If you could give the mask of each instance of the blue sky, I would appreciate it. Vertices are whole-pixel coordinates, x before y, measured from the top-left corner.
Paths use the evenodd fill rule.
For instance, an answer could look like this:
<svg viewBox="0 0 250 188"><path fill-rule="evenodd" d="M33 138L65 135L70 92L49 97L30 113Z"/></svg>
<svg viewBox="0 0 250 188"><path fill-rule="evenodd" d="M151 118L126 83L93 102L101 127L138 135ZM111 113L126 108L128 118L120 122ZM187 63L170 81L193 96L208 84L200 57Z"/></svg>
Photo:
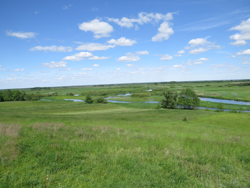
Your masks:
<svg viewBox="0 0 250 188"><path fill-rule="evenodd" d="M0 89L55 86L105 84L143 82L180 81L207 80L250 79L250 0L168 0L128 0L124 1L114 0L96 0L90 1L70 0L27 0L23 1L17 0L6 0L0 2L0 51L1 55L0 66Z"/></svg>

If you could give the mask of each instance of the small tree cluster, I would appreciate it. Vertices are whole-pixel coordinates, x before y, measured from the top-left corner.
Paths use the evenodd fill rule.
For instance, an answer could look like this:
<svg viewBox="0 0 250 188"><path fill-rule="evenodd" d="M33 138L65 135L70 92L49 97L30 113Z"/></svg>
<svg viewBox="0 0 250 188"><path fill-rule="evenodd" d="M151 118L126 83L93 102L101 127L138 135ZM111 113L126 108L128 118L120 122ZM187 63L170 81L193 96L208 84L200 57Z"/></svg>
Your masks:
<svg viewBox="0 0 250 188"><path fill-rule="evenodd" d="M164 108L172 109L176 108L177 102L177 93L169 90L163 93L163 94L165 98L163 99L161 103L161 107Z"/></svg>
<svg viewBox="0 0 250 188"><path fill-rule="evenodd" d="M185 90L182 90L178 98L178 104L182 106L183 108L194 109L194 107L196 107L200 105L200 100L194 91L190 88L186 88Z"/></svg>
<svg viewBox="0 0 250 188"><path fill-rule="evenodd" d="M9 89L2 92L0 90L0 102L7 101L25 101L38 100L42 97L41 96L40 94L27 94L24 92L22 92L18 90L9 90Z"/></svg>
<svg viewBox="0 0 250 188"><path fill-rule="evenodd" d="M172 109L176 108L177 104L177 103L184 108L192 109L200 104L200 100L194 91L190 88L185 88L187 89L182 90L180 94L181 95L177 95L177 93L169 90L163 93L164 97L164 98L161 103L161 107L164 108Z"/></svg>
<svg viewBox="0 0 250 188"><path fill-rule="evenodd" d="M96 99L96 102L99 103L107 103L107 100L102 97L100 97Z"/></svg>
<svg viewBox="0 0 250 188"><path fill-rule="evenodd" d="M85 103L89 104L93 103L93 99L92 98L90 95L87 95L85 99Z"/></svg>

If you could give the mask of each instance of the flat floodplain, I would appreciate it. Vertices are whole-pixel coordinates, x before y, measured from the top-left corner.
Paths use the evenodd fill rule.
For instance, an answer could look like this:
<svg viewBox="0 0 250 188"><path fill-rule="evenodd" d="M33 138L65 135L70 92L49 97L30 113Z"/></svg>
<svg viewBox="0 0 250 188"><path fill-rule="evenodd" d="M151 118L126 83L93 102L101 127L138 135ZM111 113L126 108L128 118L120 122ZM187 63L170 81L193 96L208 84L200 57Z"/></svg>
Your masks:
<svg viewBox="0 0 250 188"><path fill-rule="evenodd" d="M56 97L46 97L52 101L4 102L0 103L0 155L1 159L0 168L0 187L250 187L250 113L238 113L220 112L205 110L157 109L157 104L134 103L122 104L87 104L80 102L65 101L63 93ZM79 96L75 98L84 100L84 97ZM244 94L245 99L250 95ZM157 99L156 95L150 97Z"/></svg>

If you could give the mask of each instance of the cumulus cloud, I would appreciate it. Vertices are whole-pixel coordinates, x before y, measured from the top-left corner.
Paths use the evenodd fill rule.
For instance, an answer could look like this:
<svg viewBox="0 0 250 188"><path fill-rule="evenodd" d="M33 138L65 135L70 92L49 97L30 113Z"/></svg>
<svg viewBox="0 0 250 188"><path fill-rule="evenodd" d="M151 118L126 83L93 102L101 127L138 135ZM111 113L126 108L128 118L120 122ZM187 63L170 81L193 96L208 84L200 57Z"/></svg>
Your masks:
<svg viewBox="0 0 250 188"><path fill-rule="evenodd" d="M194 49L189 51L190 54L197 54L210 50L208 48L204 48L200 47L201 48Z"/></svg>
<svg viewBox="0 0 250 188"><path fill-rule="evenodd" d="M121 68L116 68L116 70L121 70Z"/></svg>
<svg viewBox="0 0 250 188"><path fill-rule="evenodd" d="M93 60L102 60L109 59L109 57L105 57L101 56L103 57L93 56L88 59Z"/></svg>
<svg viewBox="0 0 250 188"><path fill-rule="evenodd" d="M200 58L196 60L188 60L187 65L196 65L203 64L205 60L206 61L210 60L207 58L206 58Z"/></svg>
<svg viewBox="0 0 250 188"><path fill-rule="evenodd" d="M114 18L108 18L108 21L116 23L122 27L126 27L129 28L134 27L138 29L138 24L142 25L146 23L156 23L160 21L160 20L167 21L172 20L173 18L173 14L175 13L168 13L164 15L165 14L155 13L150 13L142 12L140 13L139 13L137 18L130 18L124 17L120 19Z"/></svg>
<svg viewBox="0 0 250 188"><path fill-rule="evenodd" d="M248 49L241 52L239 52L235 55L239 56L237 55L250 55L250 49Z"/></svg>
<svg viewBox="0 0 250 188"><path fill-rule="evenodd" d="M118 61L133 62L141 60L140 59L140 57L136 55L131 53L127 53L126 56L122 56L118 58Z"/></svg>
<svg viewBox="0 0 250 188"><path fill-rule="evenodd" d="M185 47L185 49L190 49L189 53L192 54L197 54L213 49L221 49L221 47L220 46L215 44L215 43L208 41L204 38L195 38L197 39L193 39L188 42L189 46ZM198 47L198 46L202 46L203 47Z"/></svg>
<svg viewBox="0 0 250 188"><path fill-rule="evenodd" d="M14 71L21 72L19 71L24 71L24 68L20 69L14 69Z"/></svg>
<svg viewBox="0 0 250 188"><path fill-rule="evenodd" d="M43 51L48 52L46 51L59 52L69 52L73 51L72 47L57 46L53 45L54 46L43 46L45 47L41 46L36 46L30 49L30 51Z"/></svg>
<svg viewBox="0 0 250 188"><path fill-rule="evenodd" d="M180 64L181 65L175 65L172 67L177 68L185 68L185 66L184 66Z"/></svg>
<svg viewBox="0 0 250 188"><path fill-rule="evenodd" d="M158 29L158 31L157 36L156 34L153 38L152 36L152 41L155 42L162 42L160 41L165 40L169 39L169 35L173 34L174 32L172 28L170 26L169 28L169 23L167 22L163 22Z"/></svg>
<svg viewBox="0 0 250 188"><path fill-rule="evenodd" d="M126 37L122 37L116 40L114 39L109 40L108 42L109 44L113 44L119 46L134 46L132 45L138 43L134 40L124 38Z"/></svg>
<svg viewBox="0 0 250 188"><path fill-rule="evenodd" d="M149 52L147 51L137 51L136 54L141 55L149 55Z"/></svg>
<svg viewBox="0 0 250 188"><path fill-rule="evenodd" d="M37 33L31 32L14 32L8 31L6 32L7 36L11 36L23 39L32 38L36 37Z"/></svg>
<svg viewBox="0 0 250 188"><path fill-rule="evenodd" d="M238 46L242 46L248 43L244 40L238 40L229 44L232 44L230 45Z"/></svg>
<svg viewBox="0 0 250 188"><path fill-rule="evenodd" d="M82 50L93 51L97 51L108 50L109 48L113 48L116 46L114 45L105 45L98 43L85 43L87 44L83 44L79 46L76 48L74 49L78 50Z"/></svg>
<svg viewBox="0 0 250 188"><path fill-rule="evenodd" d="M175 56L180 56L178 57L183 56L181 55L185 53L185 50L180 50L180 52L179 50Z"/></svg>
<svg viewBox="0 0 250 188"><path fill-rule="evenodd" d="M84 22L81 24L79 24L79 29L85 31L85 32L90 31L94 33L94 37L98 39L98 38L105 37L109 37L111 32L113 32L114 29L113 28L111 25L105 22L99 20L99 19L95 19L89 22Z"/></svg>
<svg viewBox="0 0 250 188"><path fill-rule="evenodd" d="M82 70L85 70L83 71L88 70L94 70L91 68L82 68Z"/></svg>
<svg viewBox="0 0 250 188"><path fill-rule="evenodd" d="M67 62L62 61L60 62L56 62L52 61L49 63L42 63L43 67L56 68L61 68L68 67L66 66Z"/></svg>
<svg viewBox="0 0 250 188"><path fill-rule="evenodd" d="M1 69L0 67L0 71L6 71L6 69Z"/></svg>
<svg viewBox="0 0 250 188"><path fill-rule="evenodd" d="M71 56L66 56L68 57L63 58L64 60L75 61L79 61L84 59L85 58L89 58L93 56L93 54L89 52L79 52L81 53L77 53Z"/></svg>
<svg viewBox="0 0 250 188"><path fill-rule="evenodd" d="M99 65L98 64L94 64L93 67L99 67Z"/></svg>
<svg viewBox="0 0 250 188"><path fill-rule="evenodd" d="M242 62L242 64L250 64L250 62Z"/></svg>
<svg viewBox="0 0 250 188"><path fill-rule="evenodd" d="M173 57L167 54L166 54L159 59L161 60L171 60Z"/></svg>
<svg viewBox="0 0 250 188"><path fill-rule="evenodd" d="M236 33L236 34L230 36L230 39L235 40L237 41L235 42L229 43L236 46L241 46L246 44L248 43L244 40L250 40L250 18L245 21L243 21L237 26L230 28L230 30L235 30L240 31L240 33Z"/></svg>
<svg viewBox="0 0 250 188"><path fill-rule="evenodd" d="M212 42L208 42L206 39L202 38L196 38L198 39L194 39L190 40L188 44L192 47L192 46L196 46L209 44Z"/></svg>
<svg viewBox="0 0 250 188"><path fill-rule="evenodd" d="M135 65L133 64L128 64L125 66L129 67L133 67Z"/></svg>

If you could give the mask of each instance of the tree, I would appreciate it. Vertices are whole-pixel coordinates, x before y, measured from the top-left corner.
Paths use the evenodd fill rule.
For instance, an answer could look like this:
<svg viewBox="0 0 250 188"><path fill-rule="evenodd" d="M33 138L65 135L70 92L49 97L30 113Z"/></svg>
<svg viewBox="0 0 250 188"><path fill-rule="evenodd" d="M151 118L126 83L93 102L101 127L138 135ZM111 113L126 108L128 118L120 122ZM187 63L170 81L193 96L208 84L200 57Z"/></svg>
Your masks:
<svg viewBox="0 0 250 188"><path fill-rule="evenodd" d="M163 93L163 94L165 98L166 99L163 99L161 103L161 107L164 108L172 109L176 108L177 102L177 93L169 90Z"/></svg>
<svg viewBox="0 0 250 188"><path fill-rule="evenodd" d="M96 99L96 102L99 103L107 103L107 100L102 97L100 97Z"/></svg>
<svg viewBox="0 0 250 188"><path fill-rule="evenodd" d="M5 90L3 94L4 101L12 101L12 91L8 89L9 90Z"/></svg>
<svg viewBox="0 0 250 188"><path fill-rule="evenodd" d="M3 102L4 101L3 94L0 90L0 102Z"/></svg>
<svg viewBox="0 0 250 188"><path fill-rule="evenodd" d="M90 95L87 95L85 99L85 103L89 104L93 103L93 101Z"/></svg>
<svg viewBox="0 0 250 188"><path fill-rule="evenodd" d="M190 88L186 88L186 89L181 91L180 95L178 97L178 104L185 108L194 109L194 107L199 106L200 102L200 100L194 91Z"/></svg>

